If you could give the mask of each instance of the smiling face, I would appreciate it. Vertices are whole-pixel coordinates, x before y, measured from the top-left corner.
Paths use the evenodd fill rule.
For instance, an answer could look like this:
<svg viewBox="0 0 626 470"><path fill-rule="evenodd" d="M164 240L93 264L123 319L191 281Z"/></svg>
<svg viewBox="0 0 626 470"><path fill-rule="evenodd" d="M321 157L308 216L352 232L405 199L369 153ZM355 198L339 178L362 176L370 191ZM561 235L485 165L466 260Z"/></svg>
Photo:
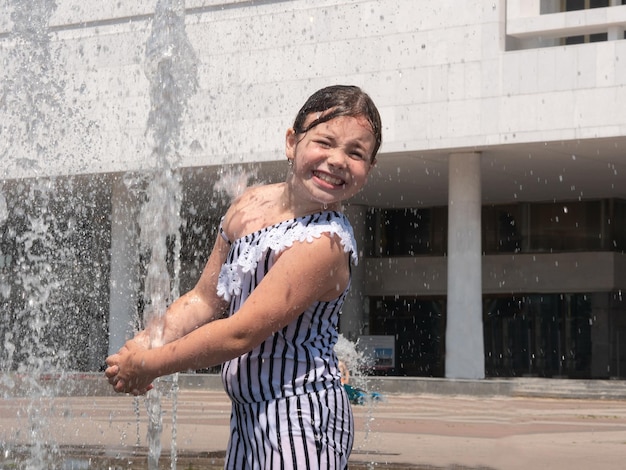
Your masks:
<svg viewBox="0 0 626 470"><path fill-rule="evenodd" d="M357 194L365 184L369 173L374 163L372 159L376 141L370 125L365 117L339 116L328 121L319 123L304 133L298 134L292 129L287 130L286 143L286 156L294 164L288 180L295 195L304 202L335 209L341 202ZM311 113L305 122L305 126L314 121L317 115Z"/></svg>

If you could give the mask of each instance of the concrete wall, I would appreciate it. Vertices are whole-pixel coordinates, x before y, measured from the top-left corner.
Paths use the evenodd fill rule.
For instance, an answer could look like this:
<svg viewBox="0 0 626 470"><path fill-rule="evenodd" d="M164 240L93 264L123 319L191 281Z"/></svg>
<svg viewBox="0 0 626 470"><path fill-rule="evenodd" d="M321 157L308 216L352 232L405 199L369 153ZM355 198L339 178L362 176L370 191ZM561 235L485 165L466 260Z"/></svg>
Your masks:
<svg viewBox="0 0 626 470"><path fill-rule="evenodd" d="M306 96L319 87L336 82L360 84L372 95L381 108L385 130L383 153L440 150L513 143L618 136L626 133L626 117L622 103L626 101L626 67L626 41L611 41L583 47L560 47L512 51L505 50L506 10L504 0L476 4L454 0L343 0L303 0L260 2L187 1L187 35L197 55L199 89L185 122L181 165L190 166L283 159L283 135ZM143 71L145 46L156 1L114 2L60 0L50 22L55 74L64 90L64 98L84 121L92 122L90 141L98 143L77 149L81 157L60 162L43 170L50 173L82 173L138 169L147 164L149 149L144 135L149 108L148 83ZM10 36L13 2L0 1L0 62L8 60L15 43ZM19 165L12 165L6 177L42 174Z"/></svg>

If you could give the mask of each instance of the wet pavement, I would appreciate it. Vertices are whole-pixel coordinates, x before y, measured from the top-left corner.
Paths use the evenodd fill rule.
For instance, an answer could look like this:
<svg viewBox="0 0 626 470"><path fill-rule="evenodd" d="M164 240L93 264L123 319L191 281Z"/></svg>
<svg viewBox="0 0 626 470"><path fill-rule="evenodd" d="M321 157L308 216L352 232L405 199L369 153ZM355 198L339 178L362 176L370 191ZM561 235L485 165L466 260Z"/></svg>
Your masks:
<svg viewBox="0 0 626 470"><path fill-rule="evenodd" d="M351 468L461 468L510 470L531 468L536 469L604 470L623 469L626 455L626 398L605 399L491 395L383 393L381 401L353 407L356 423L355 445L351 458ZM6 463L29 442L33 426L28 416L37 416L34 421L41 434L58 445L62 453L72 454L78 463L65 468L96 468L78 465L88 457L116 459L117 468L145 468L147 417L144 398L108 395L64 397L37 400L21 397L0 399L0 446ZM215 390L181 389L175 403L168 397L163 398L163 452L161 468L170 468L169 456L172 431L172 408L176 406L176 452L180 459L178 468L220 468L228 437L230 403L223 391Z"/></svg>

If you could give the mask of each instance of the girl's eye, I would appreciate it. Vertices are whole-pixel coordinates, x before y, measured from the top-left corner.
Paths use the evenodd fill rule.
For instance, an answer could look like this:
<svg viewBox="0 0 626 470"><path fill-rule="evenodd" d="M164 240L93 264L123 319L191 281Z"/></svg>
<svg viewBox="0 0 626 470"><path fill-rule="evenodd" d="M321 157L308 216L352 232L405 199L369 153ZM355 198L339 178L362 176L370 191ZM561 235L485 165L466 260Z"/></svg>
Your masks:
<svg viewBox="0 0 626 470"><path fill-rule="evenodd" d="M315 142L317 143L317 144L325 148L329 148L330 147L330 143L328 141L320 140L319 140Z"/></svg>
<svg viewBox="0 0 626 470"><path fill-rule="evenodd" d="M364 159L364 155L360 152L351 152L350 155L353 159L357 159L360 160Z"/></svg>

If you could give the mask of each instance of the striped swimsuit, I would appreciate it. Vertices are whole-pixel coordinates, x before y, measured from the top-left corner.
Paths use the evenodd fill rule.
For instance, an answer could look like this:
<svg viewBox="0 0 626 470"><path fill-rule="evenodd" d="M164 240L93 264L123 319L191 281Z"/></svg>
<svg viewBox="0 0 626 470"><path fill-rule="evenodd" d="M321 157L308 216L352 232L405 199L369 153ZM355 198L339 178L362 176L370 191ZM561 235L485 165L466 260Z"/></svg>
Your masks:
<svg viewBox="0 0 626 470"><path fill-rule="evenodd" d="M346 469L353 442L353 419L349 401L341 382L334 348L338 335L337 329L340 310L348 288L336 299L328 302L316 302L290 324L275 333L250 352L223 364L222 378L225 389L232 401L231 432L225 468L234 470L249 469ZM272 266L278 253L288 248L295 242L303 242L320 237L323 233L338 236L346 252L350 252L352 261L356 264L356 248L351 226L343 214L331 210L287 220L265 228L232 242L228 257L220 272L217 293L230 303L230 315L235 314L251 292Z"/></svg>

